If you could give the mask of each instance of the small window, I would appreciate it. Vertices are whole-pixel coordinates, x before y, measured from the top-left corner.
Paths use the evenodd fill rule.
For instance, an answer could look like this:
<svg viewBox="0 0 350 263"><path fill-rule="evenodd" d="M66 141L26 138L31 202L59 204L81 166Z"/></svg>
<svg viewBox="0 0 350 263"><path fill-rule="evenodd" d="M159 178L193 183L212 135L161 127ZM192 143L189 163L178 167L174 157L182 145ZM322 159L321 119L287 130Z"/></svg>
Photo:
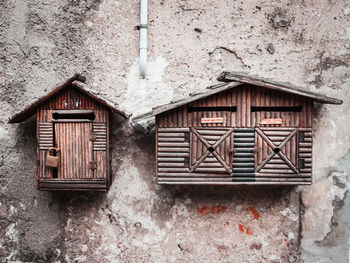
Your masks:
<svg viewBox="0 0 350 263"><path fill-rule="evenodd" d="M55 122L91 122L95 120L95 114L93 110L62 110L60 111L53 111L52 114L52 121Z"/></svg>
<svg viewBox="0 0 350 263"><path fill-rule="evenodd" d="M302 111L302 107L301 105L299 106L252 106L251 108L251 112L269 111L276 112L300 112Z"/></svg>

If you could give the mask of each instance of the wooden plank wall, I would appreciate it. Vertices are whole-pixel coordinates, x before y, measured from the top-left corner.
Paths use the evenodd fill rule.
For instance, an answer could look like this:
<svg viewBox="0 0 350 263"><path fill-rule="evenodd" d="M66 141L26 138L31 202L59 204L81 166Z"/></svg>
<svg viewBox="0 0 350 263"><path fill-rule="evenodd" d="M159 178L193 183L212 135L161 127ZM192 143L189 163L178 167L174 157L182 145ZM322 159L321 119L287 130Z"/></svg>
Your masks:
<svg viewBox="0 0 350 263"><path fill-rule="evenodd" d="M61 152L60 164L58 170L58 179L73 179L92 178L94 175L94 171L88 168L89 163L92 158L92 143L89 139L89 136L92 125L91 123L55 123L55 134L57 146L60 148Z"/></svg>
<svg viewBox="0 0 350 263"><path fill-rule="evenodd" d="M257 127L261 126L268 127L312 127L312 113L313 101L303 97L262 88L245 84L203 99L194 102L188 105L188 107L207 107L228 106L226 107L237 106L237 112L220 111L216 112L187 112L187 105L156 116L158 127ZM251 106L299 106L302 105L302 112L251 112ZM260 121L266 118L281 118L285 122L281 125L260 125ZM200 120L205 117L223 117L225 122L214 124L201 124Z"/></svg>
<svg viewBox="0 0 350 263"><path fill-rule="evenodd" d="M84 93L69 85L67 88L61 91L53 97L38 107L37 114L37 120L38 124L37 133L37 138L40 146L40 131L50 123L55 131L55 142L61 146L61 164L57 174L57 179L84 179L88 178L96 180L99 179L106 179L110 183L109 173L108 146L109 141L108 136L109 110L94 100ZM97 141L93 144L89 139L89 135L93 128L91 123L84 123L80 122L70 123L52 123L51 115L53 110L79 110L82 109L93 109L95 114L94 127L94 131L97 132ZM52 168L46 167L45 164L47 153L47 149L42 148L38 148L38 179L53 179ZM97 162L97 169L88 171L88 163L93 160ZM39 124L46 123L45 125Z"/></svg>
<svg viewBox="0 0 350 263"><path fill-rule="evenodd" d="M157 155L157 173L159 182L163 180L167 177L172 175L179 176L188 175L189 171L190 146L188 140L186 143L186 136L189 136L189 128L178 128L174 129L170 128L160 128L157 132L157 139L156 143Z"/></svg>
<svg viewBox="0 0 350 263"><path fill-rule="evenodd" d="M310 177L310 181L311 183L312 167L312 129L310 128L303 128L299 129L299 131L304 133L304 140L299 140L298 143L299 152L298 155L298 160L303 159L304 161L304 169L300 169L300 174L301 176Z"/></svg>

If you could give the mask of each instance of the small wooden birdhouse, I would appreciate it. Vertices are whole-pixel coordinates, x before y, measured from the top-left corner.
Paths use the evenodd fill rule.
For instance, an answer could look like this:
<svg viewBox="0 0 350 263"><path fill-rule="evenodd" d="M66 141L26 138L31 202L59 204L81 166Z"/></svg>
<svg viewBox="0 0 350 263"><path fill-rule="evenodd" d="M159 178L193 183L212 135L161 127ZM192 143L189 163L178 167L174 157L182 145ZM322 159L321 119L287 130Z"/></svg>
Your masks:
<svg viewBox="0 0 350 263"><path fill-rule="evenodd" d="M84 84L85 78L76 73L75 75L56 87L54 90L36 101L22 111L12 117L9 122L12 123L22 122L35 113L37 114L37 140L38 144L37 151L37 183L39 190L90 190L105 191L109 188L111 181L109 162L109 114L111 110L126 118L126 114L121 111L110 102L100 96L95 94Z"/></svg>
<svg viewBox="0 0 350 263"><path fill-rule="evenodd" d="M159 184L293 184L311 184L312 166L312 134L313 108L314 102L333 104L342 104L341 100L328 97L285 84L276 83L231 72L223 72L217 79L226 83L211 87L207 92L191 96L190 98L159 107L152 111L156 118L156 147L157 179Z"/></svg>

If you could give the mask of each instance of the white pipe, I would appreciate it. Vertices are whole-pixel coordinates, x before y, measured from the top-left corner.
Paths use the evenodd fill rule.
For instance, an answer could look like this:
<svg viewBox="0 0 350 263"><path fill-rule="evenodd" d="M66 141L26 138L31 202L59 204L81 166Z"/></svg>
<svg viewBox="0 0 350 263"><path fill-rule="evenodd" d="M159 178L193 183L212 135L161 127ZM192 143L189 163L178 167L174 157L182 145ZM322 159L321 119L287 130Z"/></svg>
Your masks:
<svg viewBox="0 0 350 263"><path fill-rule="evenodd" d="M140 0L140 41L139 45L140 53L139 66L140 74L144 79L146 75L147 63L147 10L148 0Z"/></svg>

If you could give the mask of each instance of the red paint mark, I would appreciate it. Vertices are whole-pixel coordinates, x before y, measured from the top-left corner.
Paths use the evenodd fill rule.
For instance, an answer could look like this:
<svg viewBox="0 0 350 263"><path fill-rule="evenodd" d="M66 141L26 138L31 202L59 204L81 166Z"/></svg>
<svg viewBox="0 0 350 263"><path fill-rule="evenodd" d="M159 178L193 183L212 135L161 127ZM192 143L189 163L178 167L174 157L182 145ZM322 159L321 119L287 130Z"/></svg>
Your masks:
<svg viewBox="0 0 350 263"><path fill-rule="evenodd" d="M237 225L239 226L239 230L243 233L244 233L244 228L242 224Z"/></svg>
<svg viewBox="0 0 350 263"><path fill-rule="evenodd" d="M211 207L205 206L200 208L199 209L198 207L197 212L200 214L204 215L210 213L214 214L218 214L219 212L227 210L227 207L225 206L215 206Z"/></svg>
<svg viewBox="0 0 350 263"><path fill-rule="evenodd" d="M286 238L284 238L283 241L286 247L288 247L288 243Z"/></svg>
<svg viewBox="0 0 350 263"><path fill-rule="evenodd" d="M252 235L252 233L249 228L250 227L247 227L246 232L247 235Z"/></svg>
<svg viewBox="0 0 350 263"><path fill-rule="evenodd" d="M225 224L223 225L228 226L229 224L229 222L225 222Z"/></svg>
<svg viewBox="0 0 350 263"><path fill-rule="evenodd" d="M261 216L259 214L254 207L249 206L246 210L249 210L252 214L254 219L257 219Z"/></svg>

